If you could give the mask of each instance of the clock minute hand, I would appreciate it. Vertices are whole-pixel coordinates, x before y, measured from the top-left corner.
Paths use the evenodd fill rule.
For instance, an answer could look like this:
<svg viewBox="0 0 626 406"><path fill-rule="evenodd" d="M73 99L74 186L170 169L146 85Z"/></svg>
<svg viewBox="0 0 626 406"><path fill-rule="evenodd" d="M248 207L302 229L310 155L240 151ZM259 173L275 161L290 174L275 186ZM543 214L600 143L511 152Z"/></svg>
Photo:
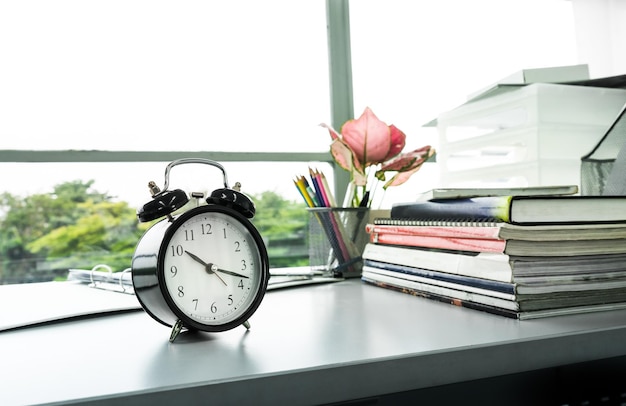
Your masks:
<svg viewBox="0 0 626 406"><path fill-rule="evenodd" d="M218 272L220 272L234 276L249 279L249 277L235 272L222 269L219 268L215 270Z"/></svg>

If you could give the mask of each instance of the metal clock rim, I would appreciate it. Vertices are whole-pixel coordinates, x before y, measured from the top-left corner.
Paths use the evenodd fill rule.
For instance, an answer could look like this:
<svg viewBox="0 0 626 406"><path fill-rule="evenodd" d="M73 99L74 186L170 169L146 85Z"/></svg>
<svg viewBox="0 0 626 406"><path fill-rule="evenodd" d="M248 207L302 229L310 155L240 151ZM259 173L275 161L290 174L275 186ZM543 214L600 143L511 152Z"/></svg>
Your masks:
<svg viewBox="0 0 626 406"><path fill-rule="evenodd" d="M175 316L182 320L184 327L188 329L209 332L220 332L230 330L246 322L256 311L260 305L265 295L269 279L269 261L265 245L258 231L247 218L229 207L211 204L197 207L179 215L165 231L162 238L157 257L156 272L160 291L168 306ZM259 286L251 305L241 315L226 323L213 325L201 323L191 318L182 312L171 297L166 285L163 266L166 250L173 235L188 219L206 212L217 212L225 214L238 221L250 232L259 251L261 264L261 273Z"/></svg>

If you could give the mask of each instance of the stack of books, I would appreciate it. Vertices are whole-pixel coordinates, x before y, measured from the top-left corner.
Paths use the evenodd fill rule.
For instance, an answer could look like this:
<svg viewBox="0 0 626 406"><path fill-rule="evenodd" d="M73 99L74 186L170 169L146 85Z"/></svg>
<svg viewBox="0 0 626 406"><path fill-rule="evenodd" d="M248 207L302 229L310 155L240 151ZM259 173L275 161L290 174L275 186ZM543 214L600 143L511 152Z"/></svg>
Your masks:
<svg viewBox="0 0 626 406"><path fill-rule="evenodd" d="M448 303L520 319L526 319L620 308L626 308L626 196L570 196L571 189L555 188L551 190L508 190L512 194L499 196L497 191L484 190L465 196L462 189L446 195L431 195L418 201L393 205L389 218L380 218L367 225L370 240L363 253L363 281L382 287Z"/></svg>

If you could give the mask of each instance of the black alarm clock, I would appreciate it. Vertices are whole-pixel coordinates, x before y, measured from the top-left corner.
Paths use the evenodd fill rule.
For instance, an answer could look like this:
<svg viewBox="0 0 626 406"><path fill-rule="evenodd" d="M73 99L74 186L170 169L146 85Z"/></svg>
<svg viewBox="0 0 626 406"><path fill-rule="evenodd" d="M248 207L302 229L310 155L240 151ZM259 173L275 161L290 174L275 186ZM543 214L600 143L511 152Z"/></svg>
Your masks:
<svg viewBox="0 0 626 406"><path fill-rule="evenodd" d="M148 184L154 197L137 212L138 220L145 222L163 218L148 229L137 244L132 261L132 277L135 293L143 309L158 322L172 328L169 341L173 342L183 329L216 332L228 330L240 325L250 328L248 320L258 308L265 294L269 277L269 262L266 247L258 231L250 221L255 213L255 206L251 199L241 192L238 182L233 189L229 188L225 169L218 162L199 158L187 158L174 161L166 166L164 190L159 189L153 181ZM223 172L224 187L213 191L206 199L202 193L192 193L190 197L180 189L168 190L170 171L175 165L197 163L212 165ZM190 198L196 200L196 204L190 204Z"/></svg>

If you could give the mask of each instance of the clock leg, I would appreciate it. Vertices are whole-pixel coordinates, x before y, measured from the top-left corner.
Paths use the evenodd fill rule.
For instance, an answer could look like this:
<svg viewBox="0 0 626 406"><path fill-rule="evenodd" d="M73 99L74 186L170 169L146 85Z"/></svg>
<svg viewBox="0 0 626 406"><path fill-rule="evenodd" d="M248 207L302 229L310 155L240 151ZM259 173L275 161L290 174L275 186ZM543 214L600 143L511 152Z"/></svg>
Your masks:
<svg viewBox="0 0 626 406"><path fill-rule="evenodd" d="M169 340L172 344L181 331L183 327L183 324L181 320L177 320L172 329Z"/></svg>
<svg viewBox="0 0 626 406"><path fill-rule="evenodd" d="M242 325L248 330L249 330L251 326L250 325L249 321L245 320L247 321L244 321Z"/></svg>

